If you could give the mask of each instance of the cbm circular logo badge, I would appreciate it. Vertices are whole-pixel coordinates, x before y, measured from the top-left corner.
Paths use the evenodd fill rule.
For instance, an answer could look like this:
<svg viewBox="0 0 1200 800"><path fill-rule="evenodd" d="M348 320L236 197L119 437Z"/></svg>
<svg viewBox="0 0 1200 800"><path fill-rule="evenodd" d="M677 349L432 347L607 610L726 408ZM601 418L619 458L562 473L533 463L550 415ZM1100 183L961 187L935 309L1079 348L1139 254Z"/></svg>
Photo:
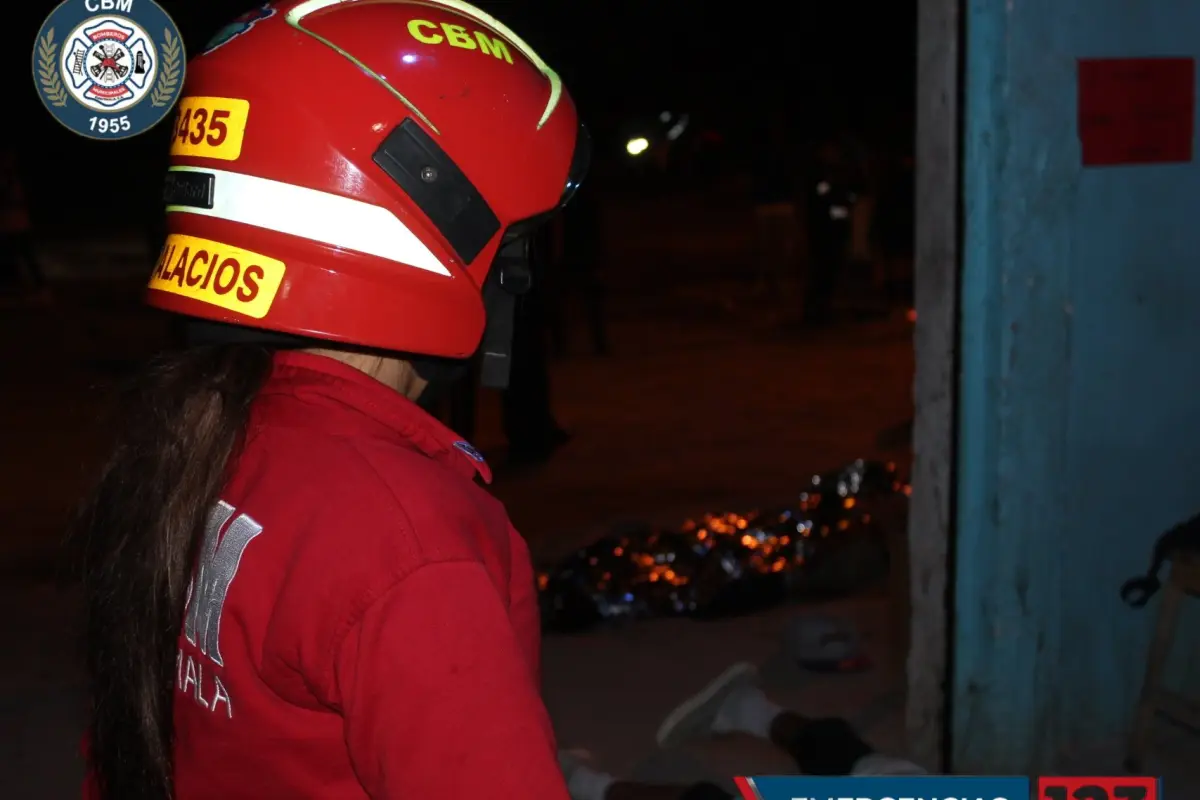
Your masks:
<svg viewBox="0 0 1200 800"><path fill-rule="evenodd" d="M40 29L33 55L34 82L44 105L59 122L80 135L95 139L123 139L141 134L160 122L172 109L181 92L187 61L178 28L166 12L152 0L67 0L52 11Z"/></svg>

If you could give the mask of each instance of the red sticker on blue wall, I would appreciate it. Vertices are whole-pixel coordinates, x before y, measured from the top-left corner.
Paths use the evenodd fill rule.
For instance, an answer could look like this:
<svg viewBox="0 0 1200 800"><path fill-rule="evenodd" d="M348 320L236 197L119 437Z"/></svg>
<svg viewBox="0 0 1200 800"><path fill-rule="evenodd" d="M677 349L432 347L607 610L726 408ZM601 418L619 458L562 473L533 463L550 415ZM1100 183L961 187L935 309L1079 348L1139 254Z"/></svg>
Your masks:
<svg viewBox="0 0 1200 800"><path fill-rule="evenodd" d="M1195 63L1193 58L1140 58L1136 59L1079 59L1078 64L1078 132L1084 166L1102 166L1190 162L1193 158L1195 99Z"/></svg>

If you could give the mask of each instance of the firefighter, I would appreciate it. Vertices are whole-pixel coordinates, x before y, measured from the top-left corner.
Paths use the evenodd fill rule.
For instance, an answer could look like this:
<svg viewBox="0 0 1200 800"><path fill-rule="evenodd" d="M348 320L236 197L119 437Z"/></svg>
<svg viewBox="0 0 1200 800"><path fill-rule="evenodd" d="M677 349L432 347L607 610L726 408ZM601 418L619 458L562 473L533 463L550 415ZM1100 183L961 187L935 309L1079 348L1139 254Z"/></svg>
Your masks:
<svg viewBox="0 0 1200 800"><path fill-rule="evenodd" d="M821 326L832 320L834 296L838 283L846 274L849 260L854 207L859 190L843 147L834 139L828 139L818 149L816 164L807 202L807 226L809 257L809 277L805 295L805 320L808 325Z"/></svg>
<svg viewBox="0 0 1200 800"><path fill-rule="evenodd" d="M499 388L506 380L516 296L529 289L528 237L573 194L586 167L585 139L572 101L554 72L504 24L459 0L289 0L242 19L189 64L165 189L168 235L149 282L148 304L193 319L189 347L163 355L131 386L111 455L78 519L86 560L87 660L92 698L86 749L91 796L113 799L519 797L565 800L568 796L539 684L539 620L534 576L526 546L499 503L475 482L491 478L481 454L422 410L482 344L482 380Z"/></svg>

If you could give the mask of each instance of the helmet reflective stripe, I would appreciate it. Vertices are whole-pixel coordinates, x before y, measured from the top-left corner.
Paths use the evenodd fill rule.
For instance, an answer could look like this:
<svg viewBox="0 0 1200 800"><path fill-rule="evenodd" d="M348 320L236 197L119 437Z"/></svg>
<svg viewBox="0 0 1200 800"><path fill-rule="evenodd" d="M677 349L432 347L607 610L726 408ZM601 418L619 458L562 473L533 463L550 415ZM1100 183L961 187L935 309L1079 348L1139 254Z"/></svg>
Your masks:
<svg viewBox="0 0 1200 800"><path fill-rule="evenodd" d="M533 49L505 25L486 12L460 0L430 0L430 4L458 12L486 26L512 44L523 56L529 60L550 83L550 96L543 114L536 127L540 130L554 113L562 98L563 86L560 76L544 62ZM415 106L389 84L384 78L363 65L348 52L303 27L301 23L304 18L318 11L355 0L308 0L299 4L286 14L286 20L291 26L310 35L336 50L383 84L436 133L437 129L432 124ZM404 2L404 0L389 0L393 2Z"/></svg>
<svg viewBox="0 0 1200 800"><path fill-rule="evenodd" d="M231 221L295 236L378 257L409 266L447 276L452 274L438 257L399 219L385 208L342 196L259 177L220 170L190 167L172 167L169 172L193 172L215 176L212 208L183 205L168 205L167 212L197 214Z"/></svg>

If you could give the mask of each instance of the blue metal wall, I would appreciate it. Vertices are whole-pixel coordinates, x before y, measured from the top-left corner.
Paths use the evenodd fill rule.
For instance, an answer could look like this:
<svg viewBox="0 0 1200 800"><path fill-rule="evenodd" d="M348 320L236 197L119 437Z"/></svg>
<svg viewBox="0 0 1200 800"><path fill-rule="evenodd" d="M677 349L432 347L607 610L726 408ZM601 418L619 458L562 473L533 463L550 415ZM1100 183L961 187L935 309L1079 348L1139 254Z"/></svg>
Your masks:
<svg viewBox="0 0 1200 800"><path fill-rule="evenodd" d="M1122 739L1137 691L1155 606L1139 613L1121 606L1116 591L1126 576L1143 569L1156 534L1200 509L1200 171L1195 164L1082 168L1076 125L1076 58L1200 56L1200 3L1179 0L974 0L967 7L964 155L964 219L958 491L952 697L952 765L955 771L1023 773L1052 768L1071 752L1115 745Z"/></svg>

